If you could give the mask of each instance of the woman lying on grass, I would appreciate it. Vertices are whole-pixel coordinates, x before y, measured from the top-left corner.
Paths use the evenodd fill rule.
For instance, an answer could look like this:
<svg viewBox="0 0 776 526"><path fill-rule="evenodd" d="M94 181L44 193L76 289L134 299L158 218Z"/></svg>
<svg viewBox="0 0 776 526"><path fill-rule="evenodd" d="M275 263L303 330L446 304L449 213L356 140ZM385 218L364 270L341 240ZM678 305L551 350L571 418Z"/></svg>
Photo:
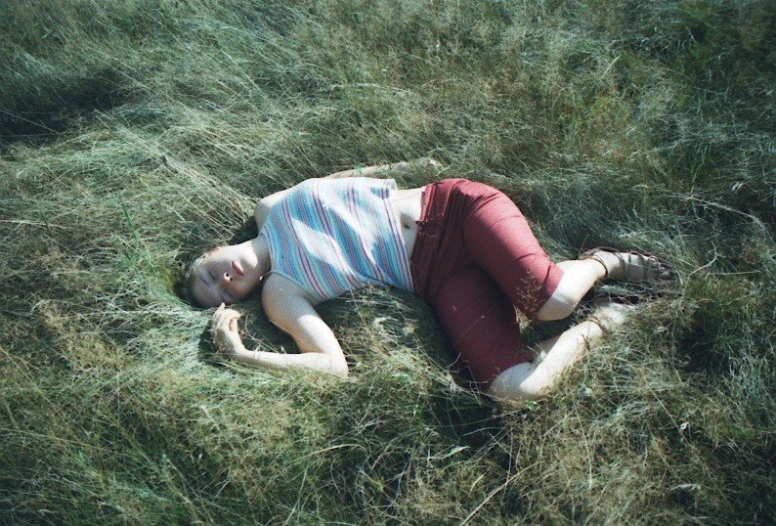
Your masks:
<svg viewBox="0 0 776 526"><path fill-rule="evenodd" d="M622 324L632 308L612 302L601 303L588 319L529 350L522 341L514 310L515 306L531 320L546 321L567 318L594 284L602 278L640 282L666 279L670 273L656 258L638 253L596 249L586 252L581 259L553 263L538 242L517 206L504 194L483 184L460 179L447 179L419 188L398 191L394 180L363 177L406 171L407 163L342 172L320 179L312 179L262 199L255 209L258 237L240 244L215 248L192 263L186 280L192 299L201 306L218 307L213 322L215 344L225 355L242 364L279 369L308 369L346 377L349 367L336 337L314 308L322 302L371 284L390 286L413 292L432 307L462 364L483 391L497 400L532 398L545 394L562 372L599 341L604 333ZM225 307L247 296L262 283L262 304L271 322L293 337L302 354L284 354L246 349L237 330L238 311ZM437 166L433 160L423 160L423 164Z"/></svg>

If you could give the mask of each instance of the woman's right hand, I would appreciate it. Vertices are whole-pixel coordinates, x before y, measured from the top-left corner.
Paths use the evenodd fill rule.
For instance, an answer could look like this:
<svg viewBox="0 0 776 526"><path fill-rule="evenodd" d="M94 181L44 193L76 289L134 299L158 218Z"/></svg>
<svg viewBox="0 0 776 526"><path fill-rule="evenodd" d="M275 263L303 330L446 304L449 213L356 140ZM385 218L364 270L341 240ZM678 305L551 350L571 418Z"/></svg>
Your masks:
<svg viewBox="0 0 776 526"><path fill-rule="evenodd" d="M238 311L227 307L223 302L215 312L213 318L212 329L215 346L221 352L228 356L235 356L245 349L244 348L238 329L238 321L241 315Z"/></svg>

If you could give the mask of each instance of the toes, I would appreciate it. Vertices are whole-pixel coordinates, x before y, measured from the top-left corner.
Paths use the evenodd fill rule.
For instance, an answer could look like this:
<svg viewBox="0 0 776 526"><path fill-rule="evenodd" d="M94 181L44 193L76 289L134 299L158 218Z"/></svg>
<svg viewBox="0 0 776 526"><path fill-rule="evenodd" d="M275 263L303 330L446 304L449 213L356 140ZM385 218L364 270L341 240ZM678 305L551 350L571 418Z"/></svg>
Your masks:
<svg viewBox="0 0 776 526"><path fill-rule="evenodd" d="M642 259L641 266L641 278L634 279L631 281L652 281L667 280L672 277L672 272L661 260L654 256L648 255L649 256L639 255Z"/></svg>
<svg viewBox="0 0 776 526"><path fill-rule="evenodd" d="M631 282L641 282L649 280L656 268L657 260L654 258L637 253L628 253L624 279Z"/></svg>

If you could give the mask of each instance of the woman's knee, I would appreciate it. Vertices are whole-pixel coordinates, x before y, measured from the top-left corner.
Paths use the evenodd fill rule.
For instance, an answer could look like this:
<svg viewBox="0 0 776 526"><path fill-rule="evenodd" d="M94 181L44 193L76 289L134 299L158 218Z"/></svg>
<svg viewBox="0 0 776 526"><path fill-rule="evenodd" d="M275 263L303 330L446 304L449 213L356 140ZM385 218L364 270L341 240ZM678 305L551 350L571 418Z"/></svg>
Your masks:
<svg viewBox="0 0 776 526"><path fill-rule="evenodd" d="M559 287L537 312L536 319L540 321L552 321L564 319L572 314L577 306L579 300L575 297L570 297L564 294Z"/></svg>
<svg viewBox="0 0 776 526"><path fill-rule="evenodd" d="M569 316L573 313L584 296L596 282L597 277L594 273L586 272L588 269L573 265L569 265L570 261L557 264L557 268L561 269L562 275L551 295L537 313L536 318L540 321L551 321L563 319Z"/></svg>
<svg viewBox="0 0 776 526"><path fill-rule="evenodd" d="M493 381L486 393L497 402L512 402L522 400L530 400L538 398L546 394L549 384L542 381L537 377L535 364L531 362L526 362L514 366L499 374Z"/></svg>

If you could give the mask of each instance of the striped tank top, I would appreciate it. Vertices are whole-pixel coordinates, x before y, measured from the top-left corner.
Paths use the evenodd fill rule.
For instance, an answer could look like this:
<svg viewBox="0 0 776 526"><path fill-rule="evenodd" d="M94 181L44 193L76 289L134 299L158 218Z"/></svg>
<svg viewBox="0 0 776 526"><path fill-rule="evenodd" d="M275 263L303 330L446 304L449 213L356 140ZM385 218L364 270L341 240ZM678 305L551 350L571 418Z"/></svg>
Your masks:
<svg viewBox="0 0 776 526"><path fill-rule="evenodd" d="M371 284L395 287L409 292L413 291L412 277L403 237L390 199L391 191L396 189L396 181L365 178L346 178L342 179L311 179L298 184L272 208L261 231L268 243L272 272L282 275L298 284L320 303Z"/></svg>

